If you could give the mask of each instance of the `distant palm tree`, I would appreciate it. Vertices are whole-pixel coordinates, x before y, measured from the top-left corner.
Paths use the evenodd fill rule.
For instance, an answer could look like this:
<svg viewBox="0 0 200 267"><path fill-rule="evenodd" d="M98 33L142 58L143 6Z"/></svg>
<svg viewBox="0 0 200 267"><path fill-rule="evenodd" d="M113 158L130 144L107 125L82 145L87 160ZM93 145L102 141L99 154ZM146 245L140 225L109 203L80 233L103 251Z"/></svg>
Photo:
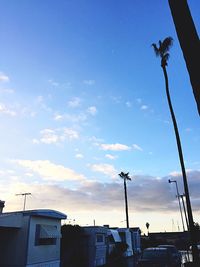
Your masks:
<svg viewBox="0 0 200 267"><path fill-rule="evenodd" d="M149 234L149 227L150 225L147 221L146 225L147 231L148 236Z"/></svg>
<svg viewBox="0 0 200 267"><path fill-rule="evenodd" d="M131 180L131 178L129 176L129 172L127 173L122 172L118 175L124 180L124 186L125 202L126 218L127 228L129 228L129 223L128 210L128 206L127 193L126 182L127 180Z"/></svg>
<svg viewBox="0 0 200 267"><path fill-rule="evenodd" d="M186 199L187 209L188 214L189 228L191 236L191 241L193 245L192 247L194 248L193 253L194 261L198 260L195 231L193 218L190 200L188 186L185 168L183 156L181 143L177 124L176 120L171 101L169 89L168 77L166 68L168 59L169 59L169 51L173 43L173 39L171 37L167 37L162 41L159 40L159 46L157 46L154 42L152 45L154 49L155 54L161 58L161 66L163 70L165 81L166 93L169 107L173 123L176 139L179 157L182 172L184 187Z"/></svg>

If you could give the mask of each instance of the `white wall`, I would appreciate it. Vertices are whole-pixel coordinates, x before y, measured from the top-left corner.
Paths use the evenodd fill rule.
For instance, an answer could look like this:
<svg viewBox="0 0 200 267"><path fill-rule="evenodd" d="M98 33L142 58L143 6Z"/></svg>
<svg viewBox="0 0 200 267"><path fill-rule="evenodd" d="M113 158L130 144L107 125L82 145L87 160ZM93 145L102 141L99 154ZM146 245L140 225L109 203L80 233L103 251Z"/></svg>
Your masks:
<svg viewBox="0 0 200 267"><path fill-rule="evenodd" d="M26 260L27 239L28 233L27 234L28 228L29 217L25 217L23 218L22 227L20 228L10 228L6 230L3 228L1 228L0 233L0 247L1 253L0 262L0 266L25 266Z"/></svg>
<svg viewBox="0 0 200 267"><path fill-rule="evenodd" d="M33 266L30 264L35 264L40 263L40 265L32 265L35 266L39 266L43 267L42 263L49 261L49 264L52 261L52 265L44 265L46 267L46 266L50 266L54 267L56 263L53 263L60 260L60 240L58 237L55 245L43 245L35 246L35 237L36 225L39 224L56 225L59 232L60 232L60 220L57 220L49 218L38 217L32 216L31 219L30 223L29 238L28 249L27 262L27 266Z"/></svg>

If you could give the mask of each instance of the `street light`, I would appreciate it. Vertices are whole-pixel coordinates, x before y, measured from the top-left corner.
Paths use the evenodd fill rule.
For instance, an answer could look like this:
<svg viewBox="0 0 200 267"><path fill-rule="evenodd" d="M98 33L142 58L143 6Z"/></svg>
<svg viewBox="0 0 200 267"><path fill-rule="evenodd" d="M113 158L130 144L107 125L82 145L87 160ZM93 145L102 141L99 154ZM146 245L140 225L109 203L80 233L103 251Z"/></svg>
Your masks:
<svg viewBox="0 0 200 267"><path fill-rule="evenodd" d="M169 178L168 182L171 183L175 183L176 187L177 195L179 206L181 217L183 227L183 231L185 231L184 223L182 213L181 205L180 201L180 197L178 188L177 181L175 180L170 180Z"/></svg>

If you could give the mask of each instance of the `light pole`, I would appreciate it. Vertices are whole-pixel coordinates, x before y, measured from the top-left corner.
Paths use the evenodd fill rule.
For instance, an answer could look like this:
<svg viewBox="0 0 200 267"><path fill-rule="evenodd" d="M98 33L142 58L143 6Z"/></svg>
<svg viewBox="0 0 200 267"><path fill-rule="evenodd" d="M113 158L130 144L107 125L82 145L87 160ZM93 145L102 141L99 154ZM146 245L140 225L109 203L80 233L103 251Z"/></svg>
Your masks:
<svg viewBox="0 0 200 267"><path fill-rule="evenodd" d="M182 213L181 205L180 201L180 197L178 188L177 181L175 180L170 180L169 178L168 182L171 183L175 183L176 187L177 195L179 206L181 217L183 227L183 231L185 231L184 223Z"/></svg>

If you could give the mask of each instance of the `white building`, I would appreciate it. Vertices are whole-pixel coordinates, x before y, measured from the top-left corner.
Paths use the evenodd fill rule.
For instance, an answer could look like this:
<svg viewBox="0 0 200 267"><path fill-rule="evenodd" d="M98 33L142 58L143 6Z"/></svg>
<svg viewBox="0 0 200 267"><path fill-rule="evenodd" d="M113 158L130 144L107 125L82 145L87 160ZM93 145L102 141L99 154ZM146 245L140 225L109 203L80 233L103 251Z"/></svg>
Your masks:
<svg viewBox="0 0 200 267"><path fill-rule="evenodd" d="M127 244L128 246L127 250L125 251L124 256L127 257L133 256L133 251L132 236L131 231L127 228L119 228L117 229L121 238L121 241Z"/></svg>
<svg viewBox="0 0 200 267"><path fill-rule="evenodd" d="M117 229L108 229L107 233L108 237L108 255L110 255L115 249L116 248L116 244L122 242L121 238Z"/></svg>
<svg viewBox="0 0 200 267"><path fill-rule="evenodd" d="M3 267L9 266L16 267L18 266L23 267L60 267L60 240L61 236L60 231L62 219L66 219L66 215L57 211L51 210L28 210L26 211L12 212L0 214L0 266Z"/></svg>
<svg viewBox="0 0 200 267"><path fill-rule="evenodd" d="M132 237L133 253L136 254L136 255L141 253L141 231L139 227L134 227L130 228L130 229L132 236Z"/></svg>
<svg viewBox="0 0 200 267"><path fill-rule="evenodd" d="M83 248L85 256L85 264L84 266L92 267L101 266L105 264L106 264L107 244L106 245L107 232L107 228L99 226L89 226L87 227L83 227L84 231L84 236L85 236L83 244Z"/></svg>

